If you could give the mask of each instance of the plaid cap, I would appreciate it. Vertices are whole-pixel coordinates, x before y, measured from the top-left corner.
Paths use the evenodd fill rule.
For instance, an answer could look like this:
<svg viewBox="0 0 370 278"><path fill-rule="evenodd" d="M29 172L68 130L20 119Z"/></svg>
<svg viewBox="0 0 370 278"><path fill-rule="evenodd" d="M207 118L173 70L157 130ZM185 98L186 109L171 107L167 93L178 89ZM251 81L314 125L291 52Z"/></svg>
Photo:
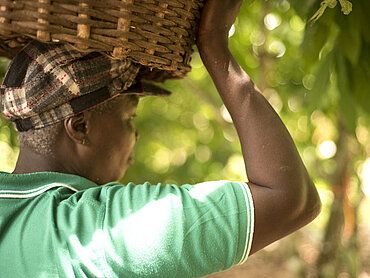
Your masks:
<svg viewBox="0 0 370 278"><path fill-rule="evenodd" d="M154 95L164 96L170 94L170 92L152 84L136 80L140 66L128 60L113 60L99 52L83 53L78 51L69 45L57 43L45 44L34 40L24 47L14 58L10 64L1 86L0 104L2 115L10 121L14 122L18 131L26 131L30 129L38 129L52 124L92 108L121 94Z"/></svg>

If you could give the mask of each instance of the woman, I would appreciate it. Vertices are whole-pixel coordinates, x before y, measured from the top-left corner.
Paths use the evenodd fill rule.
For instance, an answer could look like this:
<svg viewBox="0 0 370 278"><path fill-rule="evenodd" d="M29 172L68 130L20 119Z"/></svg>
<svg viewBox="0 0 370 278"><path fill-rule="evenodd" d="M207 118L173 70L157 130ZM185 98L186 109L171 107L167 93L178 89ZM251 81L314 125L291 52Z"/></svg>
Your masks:
<svg viewBox="0 0 370 278"><path fill-rule="evenodd" d="M20 133L20 154L14 174L0 173L0 238L1 270L8 277L198 277L244 263L248 256L312 221L320 212L320 201L316 190L283 123L243 70L234 59L228 49L228 32L241 6L241 0L208 0L203 8L197 44L201 57L233 119L241 144L249 182L208 182L196 185L121 185L113 182L122 176L133 160L133 148L137 134L132 122L139 95L159 92L154 87L137 84L133 86L138 68L126 60L114 66L97 54L83 56L61 45L49 48L37 43L21 53L22 63L12 62L2 85L2 114L15 123Z"/></svg>

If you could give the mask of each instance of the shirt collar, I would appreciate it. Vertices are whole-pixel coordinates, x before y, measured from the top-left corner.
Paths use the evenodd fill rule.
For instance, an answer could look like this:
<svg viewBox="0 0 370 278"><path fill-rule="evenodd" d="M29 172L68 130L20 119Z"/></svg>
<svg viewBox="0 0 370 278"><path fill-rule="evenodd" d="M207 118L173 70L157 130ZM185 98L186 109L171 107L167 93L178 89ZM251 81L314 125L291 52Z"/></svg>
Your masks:
<svg viewBox="0 0 370 278"><path fill-rule="evenodd" d="M0 172L0 190L22 191L26 191L41 187L50 184L59 184L62 186L75 189L74 191L78 191L87 189L93 187L97 187L97 184L85 178L76 175L53 172L41 172L22 174L13 174L2 172Z"/></svg>

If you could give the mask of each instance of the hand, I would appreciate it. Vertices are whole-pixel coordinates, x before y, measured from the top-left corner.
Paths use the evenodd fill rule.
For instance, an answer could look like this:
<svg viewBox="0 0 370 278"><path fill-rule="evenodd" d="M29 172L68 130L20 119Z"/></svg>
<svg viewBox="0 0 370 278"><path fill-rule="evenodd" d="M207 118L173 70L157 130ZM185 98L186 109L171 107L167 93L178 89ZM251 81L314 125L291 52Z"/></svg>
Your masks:
<svg viewBox="0 0 370 278"><path fill-rule="evenodd" d="M197 44L199 45L205 43L211 39L212 40L216 39L217 41L228 42L228 33L238 14L243 0L207 0L201 14L200 22L199 27Z"/></svg>

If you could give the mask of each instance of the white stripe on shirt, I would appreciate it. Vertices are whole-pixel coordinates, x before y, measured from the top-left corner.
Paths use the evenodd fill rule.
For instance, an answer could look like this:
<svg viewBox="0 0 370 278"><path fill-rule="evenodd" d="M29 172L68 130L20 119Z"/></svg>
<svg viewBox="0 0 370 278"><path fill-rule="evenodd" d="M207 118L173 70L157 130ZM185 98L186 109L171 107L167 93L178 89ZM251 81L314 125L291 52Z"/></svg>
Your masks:
<svg viewBox="0 0 370 278"><path fill-rule="evenodd" d="M240 182L239 185L241 186L246 203L247 213L247 215L249 215L248 219L247 224L251 224L250 225L249 229L247 229L246 234L245 246L243 254L241 259L239 263L237 264L241 264L245 263L249 255L251 248L253 238L254 228L254 206L251 192L250 191L249 186L244 182Z"/></svg>
<svg viewBox="0 0 370 278"><path fill-rule="evenodd" d="M43 193L48 190L52 188L59 187L64 187L76 192L78 192L78 190L71 186L66 184L58 183L53 183L51 184L45 185L35 189L28 190L22 191L4 190L0 190L0 198L17 198L22 199L34 197Z"/></svg>

